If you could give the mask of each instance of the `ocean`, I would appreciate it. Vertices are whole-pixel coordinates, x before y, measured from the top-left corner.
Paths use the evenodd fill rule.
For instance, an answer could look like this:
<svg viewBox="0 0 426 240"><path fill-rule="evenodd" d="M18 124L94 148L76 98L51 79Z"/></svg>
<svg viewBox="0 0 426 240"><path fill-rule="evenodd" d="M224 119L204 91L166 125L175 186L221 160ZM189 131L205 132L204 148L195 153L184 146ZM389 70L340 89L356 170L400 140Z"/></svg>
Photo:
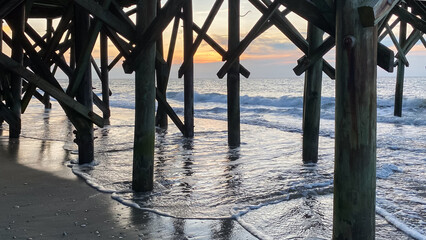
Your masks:
<svg viewBox="0 0 426 240"><path fill-rule="evenodd" d="M303 77L277 79L241 79L241 147L232 149L227 146L226 99L226 79L201 78L195 79L195 136L192 140L184 137L169 119L169 130L157 129L155 144L154 191L147 193L135 193L131 191L134 114L134 79L111 79L111 125L95 129L95 163L88 166L77 166L77 147L73 142L72 126L67 120L58 104L53 101L53 110L47 111L34 99L23 119L22 137L59 142L68 154L62 160L73 172L86 180L89 185L109 194L116 200L126 205L150 211L166 217L185 219L215 219L223 221L234 220L256 237L262 239L330 239L332 234L332 215L334 152L334 80L323 79L319 149L319 160L317 164L302 164L302 150ZM378 78L377 89L377 164L376 239L426 239L426 98L426 77L406 77L404 85L403 117L393 117L395 78ZM170 104L179 116L183 116L183 79L170 79L167 97ZM95 93L101 92L99 81L95 80Z"/></svg>

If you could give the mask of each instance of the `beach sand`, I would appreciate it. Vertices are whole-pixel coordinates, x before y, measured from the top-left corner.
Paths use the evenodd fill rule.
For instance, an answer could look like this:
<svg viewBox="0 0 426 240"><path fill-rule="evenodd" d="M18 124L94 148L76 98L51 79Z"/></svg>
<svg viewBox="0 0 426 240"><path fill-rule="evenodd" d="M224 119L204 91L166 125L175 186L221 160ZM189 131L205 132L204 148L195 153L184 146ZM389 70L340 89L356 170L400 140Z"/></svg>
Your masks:
<svg viewBox="0 0 426 240"><path fill-rule="evenodd" d="M112 199L110 194L101 193L90 187L82 180L75 176L65 164L69 153L62 148L63 142L35 139L22 137L17 141L10 141L5 130L4 134L0 129L0 239L256 239L234 220L220 220L178 219L160 216L156 214L128 207L121 204Z"/></svg>

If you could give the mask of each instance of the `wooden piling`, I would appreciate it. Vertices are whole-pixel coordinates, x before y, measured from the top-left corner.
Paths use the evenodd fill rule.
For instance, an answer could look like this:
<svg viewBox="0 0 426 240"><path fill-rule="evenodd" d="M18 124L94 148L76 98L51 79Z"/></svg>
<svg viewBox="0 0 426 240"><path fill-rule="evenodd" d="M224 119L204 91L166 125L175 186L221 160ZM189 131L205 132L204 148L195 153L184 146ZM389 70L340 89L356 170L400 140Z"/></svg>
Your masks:
<svg viewBox="0 0 426 240"><path fill-rule="evenodd" d="M357 10L363 4L364 0L343 0L336 2L336 67L335 154L334 197L333 228L333 239L361 239L366 240L375 238L375 199L376 177L376 128L377 106L376 101L377 41L377 26L369 27L362 27Z"/></svg>
<svg viewBox="0 0 426 240"><path fill-rule="evenodd" d="M76 93L76 100L92 111L93 109L92 84L92 80L90 64L90 59L82 59L81 57L86 49L86 46L88 42L89 32L89 22L90 24L89 13L85 9L76 4L74 6L74 27L75 57L77 61L77 65L82 65L87 64L88 66L83 74L82 80ZM93 122L86 122L88 123L80 126L74 126L77 128L76 137L76 142L78 146L79 164L84 164L92 162L94 158L94 147ZM70 82L70 86L72 86L73 82Z"/></svg>
<svg viewBox="0 0 426 240"><path fill-rule="evenodd" d="M405 64L402 59L405 53L401 52L400 52L398 57L397 74L396 84L395 91L394 115L395 116L401 117L402 115L403 92L403 88L405 71ZM405 44L407 31L407 24L404 20L400 22L399 37L399 43L401 47ZM403 2L403 6L406 10L406 7L404 3Z"/></svg>
<svg viewBox="0 0 426 240"><path fill-rule="evenodd" d="M168 82L169 72L167 68L167 63L166 65L162 64L157 64L156 68L157 84L157 89L161 92L163 96L166 96L166 91ZM167 129L168 127L168 118L163 105L159 103L156 116L155 125L163 129ZM161 37L157 40L156 44L157 54L159 54L161 58L164 58L163 35L161 35ZM161 6L161 1L157 1L157 14L159 10L160 12Z"/></svg>
<svg viewBox="0 0 426 240"><path fill-rule="evenodd" d="M184 111L185 133L185 137L194 137L194 80L193 57L192 52L193 36L193 32L192 27L193 23L192 0L187 0L183 5L183 19L184 51L184 58L188 65L184 73Z"/></svg>
<svg viewBox="0 0 426 240"><path fill-rule="evenodd" d="M316 163L318 160L318 152L319 130L320 122L321 100L322 78L323 60L319 60L308 68L305 74L305 79L303 109L303 154L303 163ZM308 56L309 57L314 54L316 50L320 47L323 42L322 38L324 33L323 31L316 27L312 23L308 23L308 34L307 36L309 45Z"/></svg>
<svg viewBox="0 0 426 240"><path fill-rule="evenodd" d="M155 85L155 68L156 46L155 41L145 48L144 56L135 71L136 83L135 91L136 95L135 108L135 129L134 140L133 163L133 179L132 186L133 190L139 192L153 190L153 176L154 154L155 128L155 98L156 94ZM157 0L139 0L137 4L137 27L138 31L142 31L148 27L156 15Z"/></svg>
<svg viewBox="0 0 426 240"><path fill-rule="evenodd" d="M2 50L3 44L3 19L0 19L0 53L2 53L3 49ZM4 76L0 76L0 101L1 103L4 99L3 93L4 95L3 82L4 81L3 78ZM0 118L0 128L5 120L1 117ZM4 73L3 72L1 68L0 70L0 74Z"/></svg>
<svg viewBox="0 0 426 240"><path fill-rule="evenodd" d="M51 40L53 32L53 19L49 18L48 18L46 24L46 42L48 42ZM43 103L45 107L45 109L51 109L52 107L51 103L50 102L50 97L48 93L44 93L43 98Z"/></svg>
<svg viewBox="0 0 426 240"><path fill-rule="evenodd" d="M20 42L20 35L24 34L25 24L26 20L25 15L25 4L22 4L15 9L10 15L11 16L10 23L14 25L14 30L12 33L12 53L11 58L22 65L24 56L22 44ZM22 78L16 74L11 74L10 89L12 98L8 104L7 104L10 108L18 121L16 121L16 124L11 124L10 129L9 138L19 138L21 130L21 106L22 84Z"/></svg>
<svg viewBox="0 0 426 240"><path fill-rule="evenodd" d="M227 90L228 124L228 145L231 147L236 147L240 146L240 80L239 67L240 65L239 58L237 58L232 65L227 73ZM229 21L228 34L228 53L234 51L238 47L240 40L240 0L235 0L231 1L228 1L228 10L229 8L228 17Z"/></svg>
<svg viewBox="0 0 426 240"><path fill-rule="evenodd" d="M102 100L107 109L108 110L103 112L103 116L105 124L109 125L110 123L110 113L109 109L110 103L109 99L110 93L109 84L108 51L108 39L106 33L103 31L101 31L100 36L100 51L101 69L101 73L102 95Z"/></svg>

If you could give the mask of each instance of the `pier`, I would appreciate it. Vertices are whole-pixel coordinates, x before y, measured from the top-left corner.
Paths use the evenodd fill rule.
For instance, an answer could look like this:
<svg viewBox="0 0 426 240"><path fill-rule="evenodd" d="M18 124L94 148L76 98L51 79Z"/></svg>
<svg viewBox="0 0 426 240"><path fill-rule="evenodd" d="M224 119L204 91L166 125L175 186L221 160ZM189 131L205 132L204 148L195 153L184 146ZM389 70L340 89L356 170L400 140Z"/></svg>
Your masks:
<svg viewBox="0 0 426 240"><path fill-rule="evenodd" d="M8 124L10 139L19 138L21 130L21 116L32 101L40 101L46 109L51 108L50 98L56 99L74 127L75 141L78 147L79 164L91 163L94 159L94 126L103 127L110 123L110 97L115 91L108 86L111 79L109 72L114 68L121 68L124 74L135 74L135 118L132 187L136 192L153 191L155 128L176 127L187 138L194 138L194 67L194 56L203 41L222 57L223 63L217 70L217 78L227 78L228 146L236 149L241 143L240 118L240 78L249 78L251 71L240 62L240 58L253 41L271 27L275 27L304 54L294 65L294 73L298 76L304 74L303 131L303 149L301 160L305 163L318 163L318 153L322 80L323 73L335 81L336 91L333 239L374 239L375 231L377 88L377 67L396 74L394 116L402 116L404 73L409 64L406 55L420 41L426 49L426 5L424 1L408 0L335 1L327 0L312 1L302 0L246 0L262 14L245 37L240 34L241 15L240 0L215 0L203 24L199 27L193 20L194 9L191 0L60 0L0 0L0 124ZM183 60L177 76L184 79L184 116L178 116L167 100L167 88L179 30L183 25ZM228 11L228 36L226 49L207 32L224 3ZM291 13L296 14L305 20L308 27L306 39L286 15ZM94 94L92 68L101 82L101 98ZM44 33L37 32L29 19L43 19L46 29ZM59 70L67 76L68 86L64 90L55 76ZM323 57L333 48L336 52L334 66ZM396 52L381 42L389 36ZM162 33L171 26L170 39ZM98 62L93 55L95 49L100 49ZM116 51L109 51L109 43L113 44ZM110 52L116 52L117 56L110 56ZM170 118L174 126L168 126Z"/></svg>

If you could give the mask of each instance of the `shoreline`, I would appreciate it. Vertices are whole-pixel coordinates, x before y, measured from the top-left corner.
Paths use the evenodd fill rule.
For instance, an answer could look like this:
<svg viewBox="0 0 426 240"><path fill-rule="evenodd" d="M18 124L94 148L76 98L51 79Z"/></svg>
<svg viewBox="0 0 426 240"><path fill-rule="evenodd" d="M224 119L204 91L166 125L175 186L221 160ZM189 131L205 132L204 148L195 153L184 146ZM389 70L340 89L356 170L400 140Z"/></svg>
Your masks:
<svg viewBox="0 0 426 240"><path fill-rule="evenodd" d="M43 141L43 143L48 150L36 157L34 151L43 140L31 139L23 137L17 141L9 141L8 136L0 135L0 195L2 218L0 218L0 239L136 239L185 239L193 237L200 237L204 239L222 239L223 237L231 239L257 239L239 225L235 220L199 220L177 219L170 218L126 206L112 199L110 194L102 193L94 189L72 172L58 156L64 155L67 151L59 147L63 142Z"/></svg>

